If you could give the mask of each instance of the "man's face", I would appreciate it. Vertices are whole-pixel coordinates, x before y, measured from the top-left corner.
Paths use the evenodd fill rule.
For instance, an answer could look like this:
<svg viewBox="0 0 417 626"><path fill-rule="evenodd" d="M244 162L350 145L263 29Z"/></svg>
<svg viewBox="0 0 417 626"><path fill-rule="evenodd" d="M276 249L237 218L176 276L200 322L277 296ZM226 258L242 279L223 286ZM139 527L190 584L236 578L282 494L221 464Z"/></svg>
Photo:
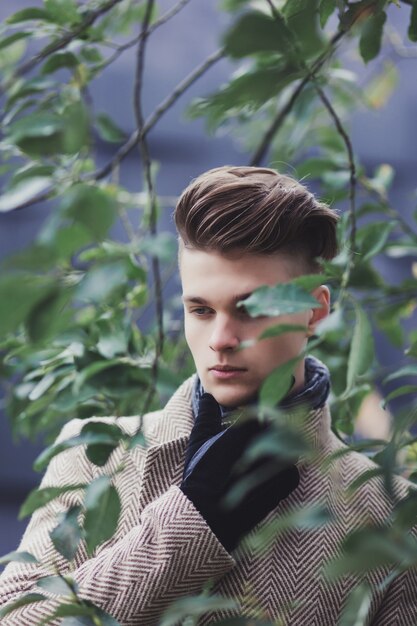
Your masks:
<svg viewBox="0 0 417 626"><path fill-rule="evenodd" d="M226 255L183 247L180 256L180 267L185 315L185 336L205 391L211 393L219 403L228 406L238 406L246 403L257 393L266 377L276 368L290 359L299 355L305 346L308 329L313 332L315 321L328 313L328 291L326 287L320 287L313 293L320 302L317 309L290 315L252 318L236 304L260 286L287 282L296 276L295 262L278 253L270 256L256 254ZM306 332L293 332L256 342L252 346L237 350L241 342L257 339L265 329L278 323L299 324L306 327ZM304 363L302 359L294 372L296 380L294 388L301 387L304 381Z"/></svg>

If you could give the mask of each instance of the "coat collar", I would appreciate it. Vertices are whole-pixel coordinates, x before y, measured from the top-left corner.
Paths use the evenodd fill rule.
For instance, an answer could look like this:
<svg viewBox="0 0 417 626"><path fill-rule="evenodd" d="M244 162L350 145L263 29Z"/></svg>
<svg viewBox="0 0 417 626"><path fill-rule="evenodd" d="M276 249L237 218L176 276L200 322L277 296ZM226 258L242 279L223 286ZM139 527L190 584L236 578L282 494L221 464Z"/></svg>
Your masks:
<svg viewBox="0 0 417 626"><path fill-rule="evenodd" d="M185 381L174 394L168 402L163 411L145 416L144 423L145 436L148 444L143 472L143 480L139 500L141 509L168 490L173 485L179 485L182 479L184 458L189 437L194 421L194 415L192 407L192 395L196 377L195 375ZM331 419L329 409L326 404L323 408L312 410L307 412L299 409L288 414L289 418L299 431L303 433L306 440L315 455L321 456L326 453L331 436Z"/></svg>

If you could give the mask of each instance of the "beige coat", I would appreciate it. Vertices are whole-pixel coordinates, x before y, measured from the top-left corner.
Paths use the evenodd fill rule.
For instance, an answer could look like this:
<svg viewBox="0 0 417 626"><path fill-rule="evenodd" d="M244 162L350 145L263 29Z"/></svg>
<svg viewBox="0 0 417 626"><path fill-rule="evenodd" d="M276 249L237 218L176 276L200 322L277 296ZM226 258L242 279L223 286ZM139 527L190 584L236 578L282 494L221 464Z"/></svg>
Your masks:
<svg viewBox="0 0 417 626"><path fill-rule="evenodd" d="M149 448L138 446L129 453L117 449L104 468L98 468L88 461L81 447L65 451L52 459L41 486L87 483L101 474L110 472L123 463L125 469L113 479L122 500L122 514L117 532L111 540L98 548L93 558L87 558L83 546L76 555L71 574L79 584L81 596L92 601L114 616L124 626L150 626L158 623L161 614L173 600L183 595L199 593L207 579L214 581L213 592L238 599L244 614L261 616L289 626L336 626L347 595L357 582L352 576L329 588L320 579L320 570L328 558L336 554L339 543L347 533L363 524L382 522L391 509L378 478L367 482L348 500L344 489L362 473L373 466L363 455L353 453L343 456L324 474L320 468L321 461L343 445L330 431L330 416L327 408L314 411L309 415L306 433L318 453L314 462L300 461L300 483L297 489L270 514L263 524L308 504L324 504L334 515L335 522L317 529L294 529L270 540L261 552L242 546L230 557L196 510L178 488L182 475L184 454L193 420L191 401L193 379L189 379L177 391L163 410L144 416L144 431ZM0 580L0 606L32 590L40 576L53 573L54 565L62 572L68 572L68 563L53 549L48 533L55 527L57 514L80 502L83 492L69 492L33 514L19 549L32 552L44 565L9 564ZM415 626L417 622L417 575L410 571L396 579L384 592L377 587L387 574L385 569L368 578L374 589L369 625L376 626ZM5 626L35 626L54 609L55 599L51 599L15 610L0 622ZM84 422L75 419L63 429L59 439L65 439L78 433ZM136 418L122 418L117 423L131 434L139 426ZM212 624L227 614L219 612L200 619L199 624ZM397 488L403 498L410 484L399 478Z"/></svg>

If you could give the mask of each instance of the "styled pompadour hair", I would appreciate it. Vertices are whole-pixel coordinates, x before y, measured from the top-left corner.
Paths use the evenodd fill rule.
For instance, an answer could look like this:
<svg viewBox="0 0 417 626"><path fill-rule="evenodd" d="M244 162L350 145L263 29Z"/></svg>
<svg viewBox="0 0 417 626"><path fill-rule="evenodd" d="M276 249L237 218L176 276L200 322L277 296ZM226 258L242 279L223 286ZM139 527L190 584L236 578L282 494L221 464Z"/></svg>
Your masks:
<svg viewBox="0 0 417 626"><path fill-rule="evenodd" d="M337 254L337 242L336 229L338 215L324 203L319 202L307 188L297 181L272 169L246 166L224 166L207 171L192 181L179 198L174 215L176 226L183 245L187 247L220 252L225 254L237 251L267 255L280 252L302 261L307 272L320 270L319 258L330 260Z"/></svg>

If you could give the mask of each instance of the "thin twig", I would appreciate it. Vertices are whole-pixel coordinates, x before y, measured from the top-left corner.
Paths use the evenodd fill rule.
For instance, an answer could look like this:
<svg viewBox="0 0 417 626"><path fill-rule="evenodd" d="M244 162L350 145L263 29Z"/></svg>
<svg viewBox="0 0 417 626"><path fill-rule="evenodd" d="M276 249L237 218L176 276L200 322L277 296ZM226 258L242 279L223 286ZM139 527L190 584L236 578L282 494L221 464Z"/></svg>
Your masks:
<svg viewBox="0 0 417 626"><path fill-rule="evenodd" d="M150 202L149 229L152 236L157 234L157 204L155 191L152 178L151 161L146 135L143 131L145 122L142 107L142 95L145 53L149 24L155 0L147 0L146 9L138 49L134 90L134 110L139 140L138 145L144 171L144 176ZM163 350L164 340L162 288L159 261L157 256L152 256L151 260L154 283L154 292L158 332L152 368L152 381L142 410L142 414L146 413L154 395L157 380L159 365L159 359Z"/></svg>
<svg viewBox="0 0 417 626"><path fill-rule="evenodd" d="M297 86L287 103L277 114L273 120L270 126L265 133L259 145L251 159L250 165L260 165L266 154L276 134L291 111L304 88L322 67L332 53L334 48L345 33L345 31L339 31L331 40L328 48L316 61L310 69L307 69L307 73Z"/></svg>
<svg viewBox="0 0 417 626"><path fill-rule="evenodd" d="M354 257L356 249L356 234L357 230L356 211L356 168L354 158L354 154L351 140L343 125L341 120L324 91L316 81L314 81L314 86L322 102L333 120L337 130L344 141L348 157L350 177L349 190L350 216L351 225L350 236L349 262L343 276L341 286L341 292L347 286L351 271L354 265Z"/></svg>
<svg viewBox="0 0 417 626"><path fill-rule="evenodd" d="M141 132L144 138L169 108L171 108L183 93L215 63L224 56L224 49L219 49L206 59L175 87L173 91L162 101L148 118L141 129L136 129L108 163L99 170L88 176L88 179L99 180L103 178L109 174L113 168L117 166L138 144L141 140Z"/></svg>
<svg viewBox="0 0 417 626"><path fill-rule="evenodd" d="M36 65L55 52L64 48L74 39L80 35L100 17L110 10L123 0L109 0L97 9L88 13L84 20L75 28L56 41L45 47L40 52L18 67L14 73L0 88L0 95L12 86L17 77L21 76L31 71Z"/></svg>

